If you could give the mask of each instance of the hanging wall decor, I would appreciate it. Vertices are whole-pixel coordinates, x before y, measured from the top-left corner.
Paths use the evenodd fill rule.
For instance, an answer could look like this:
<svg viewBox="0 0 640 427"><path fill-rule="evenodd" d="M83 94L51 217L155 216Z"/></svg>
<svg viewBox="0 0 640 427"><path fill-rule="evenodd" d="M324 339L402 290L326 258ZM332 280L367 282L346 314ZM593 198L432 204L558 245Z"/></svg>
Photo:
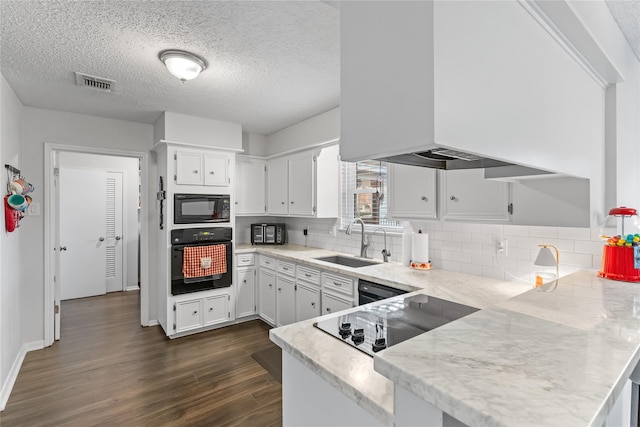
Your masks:
<svg viewBox="0 0 640 427"><path fill-rule="evenodd" d="M5 216L5 225L7 232L12 232L19 227L19 222L24 216L26 210L32 202L32 198L27 194L34 191L34 186L28 182L21 174L20 170L10 165L4 164L7 171L7 194L4 198Z"/></svg>

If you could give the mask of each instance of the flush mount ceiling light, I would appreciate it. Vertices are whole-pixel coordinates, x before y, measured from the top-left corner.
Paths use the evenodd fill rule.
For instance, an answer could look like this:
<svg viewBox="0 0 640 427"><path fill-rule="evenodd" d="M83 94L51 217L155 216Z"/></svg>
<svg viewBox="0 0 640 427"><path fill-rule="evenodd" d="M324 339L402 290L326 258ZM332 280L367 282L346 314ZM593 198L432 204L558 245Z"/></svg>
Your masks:
<svg viewBox="0 0 640 427"><path fill-rule="evenodd" d="M159 53L159 58L165 65L171 74L182 81L192 80L198 76L208 65L205 59L192 53L186 51L174 49L167 49L169 50L164 50Z"/></svg>

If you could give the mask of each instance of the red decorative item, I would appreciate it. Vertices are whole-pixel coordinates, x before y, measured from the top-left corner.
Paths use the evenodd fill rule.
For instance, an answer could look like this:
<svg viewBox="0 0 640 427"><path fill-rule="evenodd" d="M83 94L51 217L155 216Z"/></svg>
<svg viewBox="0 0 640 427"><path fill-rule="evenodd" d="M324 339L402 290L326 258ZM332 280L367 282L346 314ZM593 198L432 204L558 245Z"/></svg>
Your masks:
<svg viewBox="0 0 640 427"><path fill-rule="evenodd" d="M618 216L632 216L637 215L637 210L633 208L628 208L623 206L621 207L613 208L609 211L609 215Z"/></svg>
<svg viewBox="0 0 640 427"><path fill-rule="evenodd" d="M634 231L638 231L639 220L636 209L622 206L613 208L609 212L610 216L605 219L605 229L612 231L616 230L615 222L619 222L621 234L613 236L602 235L607 241L603 248L601 269L596 275L608 279L629 282L640 282L640 260L640 246L638 240L640 234L634 234ZM631 223L627 228L633 228L632 234L625 234L625 218L631 219Z"/></svg>
<svg viewBox="0 0 640 427"><path fill-rule="evenodd" d="M5 215L5 223L7 232L13 232L18 226L18 222L20 218L19 212L15 210L8 205L8 199L9 195L5 195L4 199Z"/></svg>

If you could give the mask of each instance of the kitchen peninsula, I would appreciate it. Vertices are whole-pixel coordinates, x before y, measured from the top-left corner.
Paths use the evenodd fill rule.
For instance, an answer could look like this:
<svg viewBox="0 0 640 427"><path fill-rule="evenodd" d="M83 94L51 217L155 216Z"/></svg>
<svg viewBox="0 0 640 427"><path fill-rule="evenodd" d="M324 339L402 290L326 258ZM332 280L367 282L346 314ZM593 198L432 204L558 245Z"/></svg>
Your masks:
<svg viewBox="0 0 640 427"><path fill-rule="evenodd" d="M404 288L482 309L475 313L382 351L372 358L314 327L313 319L271 330L271 339L283 349L283 418L285 425L296 425L305 420L307 425L414 425L418 418L421 425L470 426L584 426L618 425L610 417L628 413L629 375L638 362L640 341L639 285L601 279L592 271L579 271L535 291L519 284L439 270L413 271L396 263L388 263L354 269L335 267L358 277ZM283 247L259 249L275 256L290 257L298 262L318 265L315 258L330 251L305 249L302 253Z"/></svg>

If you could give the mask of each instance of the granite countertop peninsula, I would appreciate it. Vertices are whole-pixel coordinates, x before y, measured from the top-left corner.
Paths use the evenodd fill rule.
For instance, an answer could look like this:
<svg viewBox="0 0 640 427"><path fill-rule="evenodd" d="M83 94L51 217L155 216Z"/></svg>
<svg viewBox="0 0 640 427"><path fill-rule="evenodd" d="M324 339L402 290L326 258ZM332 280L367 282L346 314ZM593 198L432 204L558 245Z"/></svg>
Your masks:
<svg viewBox="0 0 640 427"><path fill-rule="evenodd" d="M394 383L390 379L374 370L374 359L356 349L346 345L313 326L317 319L305 321L273 329L270 333L271 340L375 417L388 425L393 425ZM434 269L427 271L414 270L393 262L357 268L346 267L316 260L315 258L339 254L334 251L288 244L280 246L253 246L247 245L236 245L236 253L257 252L311 267L364 279L409 291L415 291L483 309L527 291L530 286L483 277ZM349 311L358 311L357 306Z"/></svg>

